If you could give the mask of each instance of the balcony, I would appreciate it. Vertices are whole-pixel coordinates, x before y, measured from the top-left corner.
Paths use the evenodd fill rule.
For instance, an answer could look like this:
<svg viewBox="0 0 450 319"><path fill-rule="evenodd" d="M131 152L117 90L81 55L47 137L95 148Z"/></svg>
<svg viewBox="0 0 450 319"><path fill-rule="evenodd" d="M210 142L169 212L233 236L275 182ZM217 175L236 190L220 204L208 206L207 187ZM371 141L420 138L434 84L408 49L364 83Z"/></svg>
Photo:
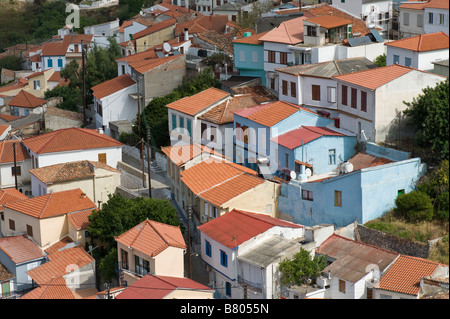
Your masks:
<svg viewBox="0 0 450 319"><path fill-rule="evenodd" d="M238 282L239 284L247 286L247 290L248 289L257 293L262 293L263 291L263 285L259 283L254 283L246 279L245 279L240 275L238 275Z"/></svg>

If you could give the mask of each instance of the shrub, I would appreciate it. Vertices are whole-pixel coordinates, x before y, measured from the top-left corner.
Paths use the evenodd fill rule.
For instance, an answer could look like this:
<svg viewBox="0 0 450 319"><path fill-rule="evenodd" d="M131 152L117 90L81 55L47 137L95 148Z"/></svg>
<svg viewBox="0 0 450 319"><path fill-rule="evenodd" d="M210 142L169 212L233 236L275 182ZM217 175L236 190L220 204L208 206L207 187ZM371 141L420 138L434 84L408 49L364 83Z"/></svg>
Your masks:
<svg viewBox="0 0 450 319"><path fill-rule="evenodd" d="M433 203L431 198L426 194L422 192L418 191L413 191L406 194L402 194L398 196L395 202L396 207L394 209L395 213L400 216L406 219L407 221L412 222L427 220L431 220L433 217Z"/></svg>

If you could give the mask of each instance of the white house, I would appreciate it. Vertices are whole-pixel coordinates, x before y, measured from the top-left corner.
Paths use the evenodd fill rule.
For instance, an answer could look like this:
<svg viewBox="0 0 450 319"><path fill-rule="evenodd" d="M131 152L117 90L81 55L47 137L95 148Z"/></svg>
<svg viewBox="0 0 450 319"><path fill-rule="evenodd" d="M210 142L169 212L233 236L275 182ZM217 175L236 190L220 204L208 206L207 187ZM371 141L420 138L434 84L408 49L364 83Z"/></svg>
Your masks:
<svg viewBox="0 0 450 319"><path fill-rule="evenodd" d="M30 182L30 178L28 171L31 167L31 162L30 157L26 150L20 142L16 140L6 140L4 141L0 141L0 189L15 187L15 178L17 175L17 182L18 190L22 190L22 193L27 194L31 191Z"/></svg>
<svg viewBox="0 0 450 319"><path fill-rule="evenodd" d="M301 249L299 241L304 240L305 230L303 226L261 214L242 211L235 209L223 215L198 227L201 234L201 259L206 263L209 274L210 284L222 297L232 299L242 299L245 295L249 298L268 299L276 298L277 292L279 298L279 286L280 282L277 269L278 262L284 257L290 256ZM253 248L260 252L265 247L265 255L255 255Z"/></svg>
<svg viewBox="0 0 450 319"><path fill-rule="evenodd" d="M381 32L386 33L387 37L387 31L392 27L393 5L393 0L332 0L332 5L344 11L349 13L354 16L362 19L366 24L368 28L374 28L381 29Z"/></svg>
<svg viewBox="0 0 450 319"><path fill-rule="evenodd" d="M445 0L430 0L424 8L424 32L427 33L444 32L449 33L449 2Z"/></svg>
<svg viewBox="0 0 450 319"><path fill-rule="evenodd" d="M337 106L339 114L340 127L357 135L359 139L377 142L392 141L406 137L410 132L402 119L402 111L406 109L404 102L411 102L414 97L423 94L422 90L428 86L433 87L438 83L445 80L445 77L396 64L333 77L337 80ZM403 136L398 136L400 130ZM400 123L401 130L397 128Z"/></svg>
<svg viewBox="0 0 450 319"><path fill-rule="evenodd" d="M386 65L398 64L426 71L432 71L434 68L433 62L445 60L449 58L449 35L443 32L424 34L385 43L387 48L386 61Z"/></svg>
<svg viewBox="0 0 450 319"><path fill-rule="evenodd" d="M318 287L327 288L325 294L325 298L336 299L372 299L373 291L373 285L381 278L384 273L400 254L393 252L360 242L343 237L339 235L333 234L320 245L315 251L316 255L325 256L329 264L322 272L322 276L317 279Z"/></svg>
<svg viewBox="0 0 450 319"><path fill-rule="evenodd" d="M93 39L92 40L94 43L102 45L102 47L109 46L108 37L114 37L119 44L120 40L118 33L119 31L119 19L118 19L100 24L84 27L84 34L93 35Z"/></svg>
<svg viewBox="0 0 450 319"><path fill-rule="evenodd" d="M127 120L132 123L136 118L138 112L139 114L137 96L137 83L127 74L123 74L117 77L99 84L91 88L93 92L94 100L95 117L96 127L98 128L102 128L107 135L112 136L109 126L110 121ZM141 113L145 106L141 104Z"/></svg>
<svg viewBox="0 0 450 319"><path fill-rule="evenodd" d="M102 162L114 168L117 168L117 163L122 160L122 150L123 144L101 132L91 129L77 128L72 128L62 129L24 139L23 138L22 142L31 158L31 168L36 168L74 161L85 160Z"/></svg>

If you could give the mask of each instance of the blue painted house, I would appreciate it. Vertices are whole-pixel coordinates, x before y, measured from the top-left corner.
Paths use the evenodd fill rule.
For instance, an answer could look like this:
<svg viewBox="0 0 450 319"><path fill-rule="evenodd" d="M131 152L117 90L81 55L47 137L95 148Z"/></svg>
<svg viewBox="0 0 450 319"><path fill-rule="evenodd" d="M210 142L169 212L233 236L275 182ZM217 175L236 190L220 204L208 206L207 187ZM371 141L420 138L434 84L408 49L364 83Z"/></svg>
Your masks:
<svg viewBox="0 0 450 319"><path fill-rule="evenodd" d="M338 227L345 226L355 221L362 224L381 216L395 206L395 200L400 193L407 193L415 189L416 182L425 173L425 165L421 163L420 157L410 159L407 153L381 147L371 143L367 143L365 151L357 154L349 160L344 171L335 170L325 174L314 176L302 181L292 180L287 184L281 185L281 194L278 198L278 208L281 218L306 225L314 225L322 223L334 224Z"/></svg>
<svg viewBox="0 0 450 319"><path fill-rule="evenodd" d="M234 143L235 147L234 154L234 160L235 162L251 168L257 170L258 164L267 163L270 167L272 175L278 168L278 146L271 139L292 130L303 126L317 126L326 127L334 124L333 120L320 115L307 109L294 104L282 101L276 101L237 111L234 112ZM260 172L263 166L259 165Z"/></svg>
<svg viewBox="0 0 450 319"><path fill-rule="evenodd" d="M8 288L11 294L32 288L33 283L31 277L28 276L26 272L39 266L47 261L44 252L32 241L25 235L17 235L19 236L0 237L0 261L15 277L9 284ZM1 287L4 289L7 287Z"/></svg>
<svg viewBox="0 0 450 319"><path fill-rule="evenodd" d="M322 174L333 170L341 163L346 161L354 155L357 142L356 136L351 136L343 134L337 131L326 127L316 126L304 126L295 129L271 139L271 143L278 143L278 160L279 158L278 177L290 176L290 171L295 171L296 175L303 174L313 175Z"/></svg>
<svg viewBox="0 0 450 319"><path fill-rule="evenodd" d="M234 58L235 68L239 70L239 74L242 76L261 77L261 83L264 87L266 84L266 74L264 70L264 43L258 39L268 32L264 32L233 40L234 52Z"/></svg>

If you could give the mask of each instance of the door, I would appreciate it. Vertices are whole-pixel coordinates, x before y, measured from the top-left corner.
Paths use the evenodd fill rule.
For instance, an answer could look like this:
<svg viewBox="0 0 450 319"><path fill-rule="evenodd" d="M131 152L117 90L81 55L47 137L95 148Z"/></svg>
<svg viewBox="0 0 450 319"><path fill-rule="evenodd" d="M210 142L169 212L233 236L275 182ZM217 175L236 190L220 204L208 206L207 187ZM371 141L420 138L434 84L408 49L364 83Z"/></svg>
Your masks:
<svg viewBox="0 0 450 319"><path fill-rule="evenodd" d="M5 298L10 296L10 286L9 281L7 282L2 283L2 298Z"/></svg>

